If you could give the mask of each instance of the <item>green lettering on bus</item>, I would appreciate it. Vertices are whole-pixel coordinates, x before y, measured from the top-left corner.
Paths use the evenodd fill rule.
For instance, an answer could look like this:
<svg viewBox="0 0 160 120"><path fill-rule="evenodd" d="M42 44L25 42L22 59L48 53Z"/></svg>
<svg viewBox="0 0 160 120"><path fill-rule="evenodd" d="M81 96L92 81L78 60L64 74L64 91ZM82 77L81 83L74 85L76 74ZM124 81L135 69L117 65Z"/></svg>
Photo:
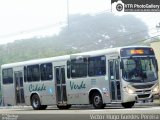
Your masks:
<svg viewBox="0 0 160 120"><path fill-rule="evenodd" d="M29 92L38 91L45 91L46 89L46 87L43 83L40 87L37 83L36 85L30 84L29 87Z"/></svg>
<svg viewBox="0 0 160 120"><path fill-rule="evenodd" d="M70 81L70 86L71 90L76 89L74 90L79 89L85 89L86 87L86 86L83 82L82 80L81 84L77 84L73 82Z"/></svg>

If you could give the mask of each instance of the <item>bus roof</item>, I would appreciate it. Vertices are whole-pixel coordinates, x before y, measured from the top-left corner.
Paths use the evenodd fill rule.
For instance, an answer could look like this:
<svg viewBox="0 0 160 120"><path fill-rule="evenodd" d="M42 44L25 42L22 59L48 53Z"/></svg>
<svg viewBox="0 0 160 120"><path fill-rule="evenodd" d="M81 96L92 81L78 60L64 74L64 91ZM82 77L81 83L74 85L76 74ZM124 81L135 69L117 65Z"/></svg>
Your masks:
<svg viewBox="0 0 160 120"><path fill-rule="evenodd" d="M120 47L105 49L93 51L79 53L68 55L59 56L55 57L44 58L31 60L19 62L14 63L4 64L0 67L3 68L15 67L28 65L37 64L45 63L55 61L60 61L69 60L71 57L71 59L75 57L76 59L76 56L98 56L107 54L111 53L115 53L119 54L120 49L123 48L127 48L138 47L151 48L148 46L123 46L125 47Z"/></svg>

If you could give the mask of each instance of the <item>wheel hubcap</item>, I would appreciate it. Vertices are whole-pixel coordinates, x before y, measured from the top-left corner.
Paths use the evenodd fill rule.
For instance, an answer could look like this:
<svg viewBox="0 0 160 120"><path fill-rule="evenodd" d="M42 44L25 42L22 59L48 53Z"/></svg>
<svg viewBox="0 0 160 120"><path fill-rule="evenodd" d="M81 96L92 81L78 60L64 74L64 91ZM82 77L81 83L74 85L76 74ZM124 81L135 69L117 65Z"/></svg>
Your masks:
<svg viewBox="0 0 160 120"><path fill-rule="evenodd" d="M37 107L39 103L37 98L36 97L33 101L33 106L36 107Z"/></svg>
<svg viewBox="0 0 160 120"><path fill-rule="evenodd" d="M100 97L99 96L95 96L94 101L95 104L98 105L100 101Z"/></svg>

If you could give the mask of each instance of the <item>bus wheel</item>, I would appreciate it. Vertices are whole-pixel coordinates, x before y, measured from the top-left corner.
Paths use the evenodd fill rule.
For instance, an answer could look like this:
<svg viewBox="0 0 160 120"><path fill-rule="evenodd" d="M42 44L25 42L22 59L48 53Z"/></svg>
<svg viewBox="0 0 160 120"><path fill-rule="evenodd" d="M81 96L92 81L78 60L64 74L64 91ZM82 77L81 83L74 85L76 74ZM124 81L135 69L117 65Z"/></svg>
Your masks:
<svg viewBox="0 0 160 120"><path fill-rule="evenodd" d="M31 104L34 110L40 110L42 106L41 105L39 96L36 94L34 94L31 99Z"/></svg>
<svg viewBox="0 0 160 120"><path fill-rule="evenodd" d="M134 106L135 102L125 102L127 103L122 103L122 106L125 108L132 108Z"/></svg>
<svg viewBox="0 0 160 120"><path fill-rule="evenodd" d="M92 103L94 108L97 109L103 109L105 106L105 104L103 104L102 98L100 94L101 93L96 92L94 94L93 92L92 99Z"/></svg>
<svg viewBox="0 0 160 120"><path fill-rule="evenodd" d="M47 105L41 105L41 108L39 109L44 110L47 108Z"/></svg>
<svg viewBox="0 0 160 120"><path fill-rule="evenodd" d="M71 105L67 105L66 108L67 109L71 108Z"/></svg>
<svg viewBox="0 0 160 120"><path fill-rule="evenodd" d="M60 109L68 109L72 106L70 105L62 106L58 105L56 106Z"/></svg>

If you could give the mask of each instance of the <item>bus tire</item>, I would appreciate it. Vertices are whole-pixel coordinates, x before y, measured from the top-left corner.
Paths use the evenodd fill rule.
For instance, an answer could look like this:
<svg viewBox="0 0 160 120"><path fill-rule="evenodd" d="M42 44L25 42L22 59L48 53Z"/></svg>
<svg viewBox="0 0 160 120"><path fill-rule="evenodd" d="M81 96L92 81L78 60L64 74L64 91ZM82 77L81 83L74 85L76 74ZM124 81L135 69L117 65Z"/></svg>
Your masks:
<svg viewBox="0 0 160 120"><path fill-rule="evenodd" d="M94 94L93 92L92 99L92 103L94 108L97 109L103 109L105 107L105 103L104 105L103 102L101 94L99 92L95 92Z"/></svg>
<svg viewBox="0 0 160 120"><path fill-rule="evenodd" d="M67 105L66 108L66 109L70 109L71 107L71 105Z"/></svg>
<svg viewBox="0 0 160 120"><path fill-rule="evenodd" d="M31 99L31 104L34 110L41 110L41 106L42 108L39 96L36 94L34 94Z"/></svg>
<svg viewBox="0 0 160 120"><path fill-rule="evenodd" d="M135 102L128 102L124 103L121 103L124 108L132 108L134 106Z"/></svg>
<svg viewBox="0 0 160 120"><path fill-rule="evenodd" d="M47 105L41 105L41 108L39 109L44 110L47 108Z"/></svg>
<svg viewBox="0 0 160 120"><path fill-rule="evenodd" d="M70 105L62 106L58 105L56 106L60 109L68 109L72 106Z"/></svg>

